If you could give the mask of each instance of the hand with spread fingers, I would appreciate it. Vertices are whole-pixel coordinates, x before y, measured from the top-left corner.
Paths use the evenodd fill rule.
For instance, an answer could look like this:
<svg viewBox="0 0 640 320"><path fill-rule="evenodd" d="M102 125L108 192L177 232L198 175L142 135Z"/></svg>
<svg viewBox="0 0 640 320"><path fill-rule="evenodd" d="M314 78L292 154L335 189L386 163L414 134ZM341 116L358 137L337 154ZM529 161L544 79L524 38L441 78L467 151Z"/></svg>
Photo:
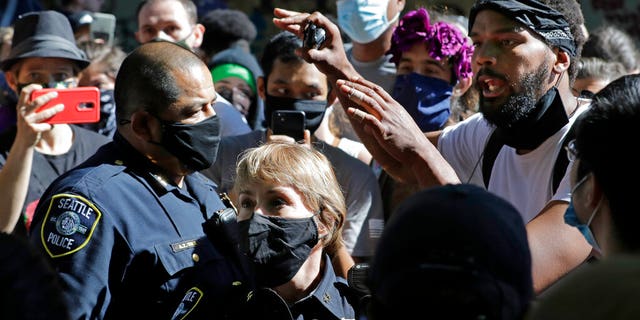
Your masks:
<svg viewBox="0 0 640 320"><path fill-rule="evenodd" d="M358 136L379 164L390 174L400 181L411 183L418 183L425 186L459 182L457 175L420 130L406 110L378 85L363 79L355 70L347 58L337 26L319 12L310 14L280 9L274 9L274 24L278 27L296 34L302 39L307 24L311 23L326 30L326 41L317 49L303 48L298 51L303 59L316 65L319 70L326 74L350 120Z"/></svg>
<svg viewBox="0 0 640 320"><path fill-rule="evenodd" d="M297 51L304 60L315 65L319 70L327 75L332 86L337 79L352 79L360 77L347 58L338 26L333 23L329 19L319 12L310 13L303 13L277 8L273 10L276 17L273 21L275 25L279 28L296 34L299 38L303 39L305 30L309 24L313 24L317 27L321 28L325 30L325 39L319 48L302 48Z"/></svg>
<svg viewBox="0 0 640 320"><path fill-rule="evenodd" d="M356 106L346 109L352 123L359 135L363 133L374 138L366 143L367 148L388 173L401 181L428 185L450 183L459 183L459 179L453 170L440 155L435 147L426 137L406 110L385 91L380 86L361 78L354 81L337 80L339 95L347 99ZM428 157L438 165L433 168L422 166L423 161L417 159L424 157ZM406 165L414 163L422 163L418 166Z"/></svg>

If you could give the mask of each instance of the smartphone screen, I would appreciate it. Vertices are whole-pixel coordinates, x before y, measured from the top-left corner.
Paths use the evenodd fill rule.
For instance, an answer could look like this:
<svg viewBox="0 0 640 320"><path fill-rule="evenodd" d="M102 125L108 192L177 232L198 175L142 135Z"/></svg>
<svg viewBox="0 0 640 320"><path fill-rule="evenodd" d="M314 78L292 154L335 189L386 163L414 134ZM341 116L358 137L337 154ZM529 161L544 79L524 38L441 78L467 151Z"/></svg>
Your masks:
<svg viewBox="0 0 640 320"><path fill-rule="evenodd" d="M305 115L304 111L290 110L277 110L272 113L271 129L274 135L286 135L292 137L296 141L304 140L305 122Z"/></svg>
<svg viewBox="0 0 640 320"><path fill-rule="evenodd" d="M80 87L76 88L67 88L61 89L47 88L33 91L31 95L31 100L49 92L54 91L58 91L58 97L50 101L36 110L36 112L52 107L58 104L64 104L64 110L51 117L44 122L52 124L63 123L91 123L99 121L100 117L100 93L98 88L94 87Z"/></svg>

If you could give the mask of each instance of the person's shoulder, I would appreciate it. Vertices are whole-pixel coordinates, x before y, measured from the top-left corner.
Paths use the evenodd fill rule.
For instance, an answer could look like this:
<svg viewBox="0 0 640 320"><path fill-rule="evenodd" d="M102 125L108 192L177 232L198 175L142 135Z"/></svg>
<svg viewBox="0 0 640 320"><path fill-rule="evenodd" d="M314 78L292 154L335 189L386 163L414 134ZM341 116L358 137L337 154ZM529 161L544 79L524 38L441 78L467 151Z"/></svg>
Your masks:
<svg viewBox="0 0 640 320"><path fill-rule="evenodd" d="M75 135L79 138L78 140L74 139L75 142L81 140L86 141L90 141L93 143L99 143L103 144L111 141L111 138L97 132L75 125L70 125L71 128Z"/></svg>
<svg viewBox="0 0 640 320"><path fill-rule="evenodd" d="M209 169L205 169L205 175L211 178L214 176L212 172L225 171L235 171L235 164L240 153L249 148L259 146L264 140L264 130L255 130L248 133L238 135L226 136L222 136L219 146L216 158L214 164Z"/></svg>
<svg viewBox="0 0 640 320"><path fill-rule="evenodd" d="M191 174L190 173L190 177L202 185L198 186L200 187L211 188L217 192L218 186L214 181L209 178L204 174L200 172L195 172Z"/></svg>
<svg viewBox="0 0 640 320"><path fill-rule="evenodd" d="M633 255L621 255L608 257L594 262L581 265L543 293L532 306L525 320L546 319L577 318L584 319L599 319L605 314L612 319L634 319L640 315L640 308L637 303L638 293L640 289L640 283L637 276L640 272L640 257ZM599 299L597 304L589 304L585 305L585 301L593 300L593 293L607 293L607 298Z"/></svg>
<svg viewBox="0 0 640 320"><path fill-rule="evenodd" d="M458 134L462 134L469 137L480 139L485 136L489 133L492 132L494 127L488 122L480 112L478 112L459 122L445 127L440 135L441 139L444 136L450 136L452 132L456 132Z"/></svg>
<svg viewBox="0 0 640 320"><path fill-rule="evenodd" d="M313 143L314 147L325 155L334 166L347 166L356 170L371 171L372 175L373 173L369 166L368 166L360 160L351 155L347 153L343 150L337 147L331 145L323 141L319 140Z"/></svg>
<svg viewBox="0 0 640 320"><path fill-rule="evenodd" d="M221 138L221 144L224 145L225 149L230 148L243 150L252 147L257 146L264 142L265 138L265 130L260 129L256 129L249 132L237 135L225 136Z"/></svg>
<svg viewBox="0 0 640 320"><path fill-rule="evenodd" d="M326 301L326 297L331 297L335 298L339 297L342 299L342 303L333 303L325 305L328 311L332 313L338 318L352 318L355 314L355 309L361 296L353 288L349 287L347 280L337 275L334 270L329 257L325 255L325 268L324 273L313 295L320 301Z"/></svg>
<svg viewBox="0 0 640 320"><path fill-rule="evenodd" d="M102 188L107 178L112 177L125 170L125 167L114 164L102 163L93 163L88 165L79 166L68 171L60 176L60 180L59 184L73 186L77 185L78 187L82 186L88 189L95 188Z"/></svg>
<svg viewBox="0 0 640 320"><path fill-rule="evenodd" d="M220 119L221 131L221 136L227 136L244 134L250 132L251 130L243 115L232 105L226 100L222 96L218 95L218 99L213 107L217 115Z"/></svg>
<svg viewBox="0 0 640 320"><path fill-rule="evenodd" d="M452 127L461 126L461 127L468 126L478 126L480 125L485 126L489 126L489 124L481 112L476 112L465 119L453 125Z"/></svg>
<svg viewBox="0 0 640 320"><path fill-rule="evenodd" d="M61 190L71 189L86 191L88 195L95 193L100 194L99 190L101 190L105 187L107 180L115 177L126 169L126 166L117 163L113 159L113 150L105 150L102 152L98 152L79 165L60 175L51 186Z"/></svg>

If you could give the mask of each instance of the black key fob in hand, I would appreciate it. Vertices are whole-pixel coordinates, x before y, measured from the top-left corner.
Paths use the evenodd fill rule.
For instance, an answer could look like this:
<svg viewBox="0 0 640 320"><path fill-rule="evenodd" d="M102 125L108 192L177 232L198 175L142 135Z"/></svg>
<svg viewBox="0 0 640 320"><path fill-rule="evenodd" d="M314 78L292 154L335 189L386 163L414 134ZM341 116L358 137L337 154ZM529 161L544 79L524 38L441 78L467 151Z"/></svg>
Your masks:
<svg viewBox="0 0 640 320"><path fill-rule="evenodd" d="M319 27L312 23L309 23L306 28L304 32L303 43L306 48L317 49L322 45L326 38L326 32L323 28Z"/></svg>

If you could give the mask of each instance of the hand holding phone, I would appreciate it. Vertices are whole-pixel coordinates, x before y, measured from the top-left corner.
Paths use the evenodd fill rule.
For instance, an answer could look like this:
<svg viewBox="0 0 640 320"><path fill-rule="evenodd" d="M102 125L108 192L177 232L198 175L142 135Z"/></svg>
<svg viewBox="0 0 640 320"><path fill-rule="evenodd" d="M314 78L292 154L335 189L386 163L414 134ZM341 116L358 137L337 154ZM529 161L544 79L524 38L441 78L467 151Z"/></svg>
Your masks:
<svg viewBox="0 0 640 320"><path fill-rule="evenodd" d="M94 87L79 87L77 88L69 88L59 89L49 88L34 90L31 94L30 100L32 101L38 97L52 91L57 91L58 96L40 107L35 111L38 112L47 109L59 104L64 104L64 110L56 114L43 122L51 124L66 123L90 123L99 121L100 117L100 93L98 88Z"/></svg>
<svg viewBox="0 0 640 320"><path fill-rule="evenodd" d="M304 111L290 110L277 110L272 113L271 129L274 135L285 135L293 138L296 142L304 140L305 124L305 115Z"/></svg>
<svg viewBox="0 0 640 320"><path fill-rule="evenodd" d="M325 28L319 27L312 23L311 23L306 26L304 32L303 43L306 48L314 49L318 49L322 45L326 39L326 33Z"/></svg>

